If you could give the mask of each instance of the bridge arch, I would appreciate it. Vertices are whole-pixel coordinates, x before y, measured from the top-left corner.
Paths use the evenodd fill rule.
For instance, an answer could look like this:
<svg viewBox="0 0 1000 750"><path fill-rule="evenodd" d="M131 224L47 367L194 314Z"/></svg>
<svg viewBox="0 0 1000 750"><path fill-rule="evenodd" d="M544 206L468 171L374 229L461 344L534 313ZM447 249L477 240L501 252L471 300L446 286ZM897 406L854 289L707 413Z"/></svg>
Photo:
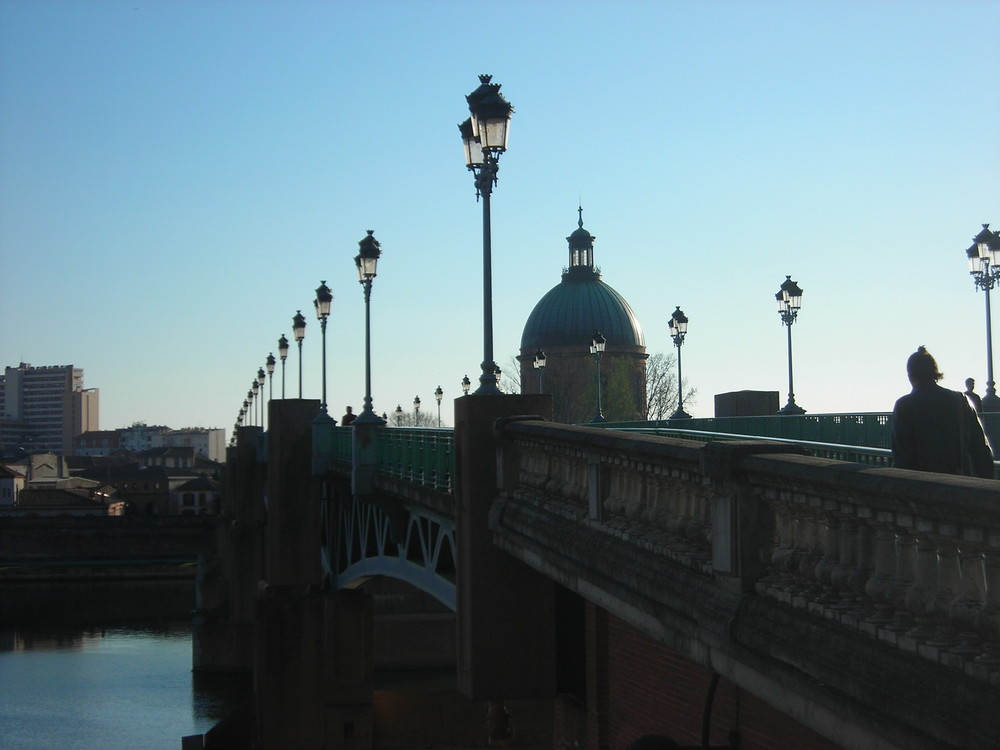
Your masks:
<svg viewBox="0 0 1000 750"><path fill-rule="evenodd" d="M399 579L430 595L452 611L456 611L456 565L457 555L454 521L414 504L395 504L390 511L380 505L354 496L344 487L339 487L324 505L324 541L321 554L324 573L332 589L351 588L357 581L376 576L384 576Z"/></svg>

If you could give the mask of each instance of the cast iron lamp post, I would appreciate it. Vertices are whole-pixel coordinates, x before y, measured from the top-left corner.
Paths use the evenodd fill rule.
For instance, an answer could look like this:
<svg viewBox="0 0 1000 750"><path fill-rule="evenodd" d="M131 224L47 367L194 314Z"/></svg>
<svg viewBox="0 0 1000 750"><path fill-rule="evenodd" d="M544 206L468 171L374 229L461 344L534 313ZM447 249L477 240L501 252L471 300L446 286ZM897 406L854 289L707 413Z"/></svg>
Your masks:
<svg viewBox="0 0 1000 750"><path fill-rule="evenodd" d="M461 389L463 393L463 397L468 395L471 387L471 381L466 374L461 382Z"/></svg>
<svg viewBox="0 0 1000 750"><path fill-rule="evenodd" d="M437 416L438 428L442 427L441 426L441 404L443 396L443 391L440 385L434 391L437 404Z"/></svg>
<svg viewBox="0 0 1000 750"><path fill-rule="evenodd" d="M495 375L496 366L493 354L490 202L493 187L497 184L498 158L507 148L508 130L513 107L500 93L500 84L491 83L491 75L479 75L480 86L466 97L471 117L459 125L463 143L467 168L474 173L477 199L482 198L483 214L484 356L479 388L475 391L475 395L500 394Z"/></svg>
<svg viewBox="0 0 1000 750"><path fill-rule="evenodd" d="M268 399L273 401L273 376L276 365L276 360L272 352L269 354L266 360L266 368L268 376L269 386L269 394Z"/></svg>
<svg viewBox="0 0 1000 750"><path fill-rule="evenodd" d="M603 414L602 405L601 379L600 375L601 369L601 360L606 344L606 340L600 331L595 331L590 347L590 352L593 356L596 364L597 413L592 422L606 422L605 418Z"/></svg>
<svg viewBox="0 0 1000 750"><path fill-rule="evenodd" d="M330 313L333 297L331 291L326 285L325 280L321 280L321 285L316 290L316 297L314 301L315 312L321 326L322 352L322 398L320 407L321 413L327 414L327 384L326 361L326 337L327 321Z"/></svg>
<svg viewBox="0 0 1000 750"><path fill-rule="evenodd" d="M669 323L670 334L677 349L678 391L678 407L669 419L690 419L691 415L687 414L683 409L683 398L681 368L681 348L687 332L688 324L688 319L677 305L675 310L672 314Z"/></svg>
<svg viewBox="0 0 1000 750"><path fill-rule="evenodd" d="M792 351L791 326L795 321L801 305L802 291L797 284L786 274L786 279L781 285L775 296L778 306L778 311L782 322L787 328L788 383L788 401L784 407L779 410L779 414L793 415L802 414L806 411L796 404L794 399L793 380Z"/></svg>
<svg viewBox="0 0 1000 750"><path fill-rule="evenodd" d="M281 362L282 376L282 385L281 396L283 400L285 397L285 365L289 349L289 343L285 335L284 334L278 339L279 357Z"/></svg>
<svg viewBox="0 0 1000 750"><path fill-rule="evenodd" d="M533 365L537 372L537 392L541 395L543 384L543 375L546 364L546 355L539 347L534 354Z"/></svg>
<svg viewBox="0 0 1000 750"><path fill-rule="evenodd" d="M974 243L967 251L970 270L976 288L984 291L986 306L986 331L987 377L986 389L982 401L983 412L1000 411L1000 399L996 392L993 369L990 293L1000 279L1000 235L989 230L989 224L983 224L982 229L974 239Z"/></svg>
<svg viewBox="0 0 1000 750"><path fill-rule="evenodd" d="M265 408L263 390L264 392L264 385L266 381L266 375L263 368L258 368L257 377L257 381L259 388L258 392L259 400L258 398L260 409L260 425L264 427Z"/></svg>
<svg viewBox="0 0 1000 750"><path fill-rule="evenodd" d="M403 411L401 405L397 405L394 413L396 417L397 427L401 427L401 420L403 415Z"/></svg>
<svg viewBox="0 0 1000 750"><path fill-rule="evenodd" d="M414 411L414 425L415 427L419 426L419 413L421 402L419 396L415 396L413 403Z"/></svg>
<svg viewBox="0 0 1000 750"><path fill-rule="evenodd" d="M373 412L371 390L371 357L370 334L370 299L373 280L377 274L377 264L381 253L380 244L373 236L373 230L367 230L367 236L359 242L359 252L355 259L359 282L363 285L365 309L365 393L363 410L353 424L363 424L384 425L384 421Z"/></svg>
<svg viewBox="0 0 1000 750"><path fill-rule="evenodd" d="M302 399L302 342L305 336L306 320L299 309L293 319L293 336L298 345L299 363L299 399Z"/></svg>
<svg viewBox="0 0 1000 750"><path fill-rule="evenodd" d="M246 405L248 418L250 426L253 426L255 414L254 399L254 393L252 387L247 393Z"/></svg>

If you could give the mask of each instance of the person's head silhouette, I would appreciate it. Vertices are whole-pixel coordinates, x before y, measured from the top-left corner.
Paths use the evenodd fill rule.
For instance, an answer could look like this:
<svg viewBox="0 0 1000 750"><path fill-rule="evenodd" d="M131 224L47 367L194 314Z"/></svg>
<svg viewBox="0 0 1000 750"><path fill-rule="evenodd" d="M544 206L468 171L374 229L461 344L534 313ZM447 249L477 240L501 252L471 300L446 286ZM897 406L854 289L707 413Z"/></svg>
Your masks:
<svg viewBox="0 0 1000 750"><path fill-rule="evenodd" d="M927 351L925 346L920 346L917 351L909 356L906 366L907 374L911 384L916 385L933 384L942 378L943 374L939 372L936 362L932 355Z"/></svg>

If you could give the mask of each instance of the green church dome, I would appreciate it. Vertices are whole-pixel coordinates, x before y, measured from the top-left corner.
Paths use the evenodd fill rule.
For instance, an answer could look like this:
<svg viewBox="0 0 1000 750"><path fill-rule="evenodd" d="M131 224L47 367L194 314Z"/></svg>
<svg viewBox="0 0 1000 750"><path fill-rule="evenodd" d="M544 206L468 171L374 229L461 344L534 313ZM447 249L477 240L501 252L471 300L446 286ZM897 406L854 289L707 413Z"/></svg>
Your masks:
<svg viewBox="0 0 1000 750"><path fill-rule="evenodd" d="M593 265L593 236L583 229L581 208L578 228L568 238L570 257L570 265L563 273L561 282L542 297L529 316L522 333L521 351L557 346L578 346L585 352L596 330L601 331L607 340L609 349L624 347L644 347L644 339L639 321L625 299L611 287L602 281L600 273Z"/></svg>

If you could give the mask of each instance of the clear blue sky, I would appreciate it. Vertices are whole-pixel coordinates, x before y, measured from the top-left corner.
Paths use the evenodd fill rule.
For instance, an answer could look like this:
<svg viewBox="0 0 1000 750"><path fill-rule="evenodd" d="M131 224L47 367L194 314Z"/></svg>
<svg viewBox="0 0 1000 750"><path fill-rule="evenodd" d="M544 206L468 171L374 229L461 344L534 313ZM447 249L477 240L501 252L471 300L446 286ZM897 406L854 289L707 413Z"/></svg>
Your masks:
<svg viewBox="0 0 1000 750"><path fill-rule="evenodd" d="M748 389L787 391L786 338L773 298L787 273L805 290L793 336L796 401L811 413L888 410L907 387L903 362L920 343L935 353L952 389L972 375L985 390L985 302L968 277L964 251L984 221L1000 225L1000 2L314 2L2 0L0 8L0 364L72 364L85 368L85 386L100 388L102 429L145 423L230 428L252 378L300 308L309 319L304 355L306 397L320 397L320 337L311 302L322 278L335 293L328 333L330 405L334 416L363 400L363 299L352 261L366 229L373 229L384 250L373 292L373 393L379 413L420 396L427 410L441 384L447 424L462 375L475 379L482 356L481 216L456 130L479 73L492 73L516 109L493 203L495 359L506 368L534 303L559 280L580 201L605 280L628 300L642 323L649 352L672 350L666 322L676 304L690 317L683 373L699 394L687 411L710 417L715 393ZM288 395L297 395L295 348L287 363Z"/></svg>

